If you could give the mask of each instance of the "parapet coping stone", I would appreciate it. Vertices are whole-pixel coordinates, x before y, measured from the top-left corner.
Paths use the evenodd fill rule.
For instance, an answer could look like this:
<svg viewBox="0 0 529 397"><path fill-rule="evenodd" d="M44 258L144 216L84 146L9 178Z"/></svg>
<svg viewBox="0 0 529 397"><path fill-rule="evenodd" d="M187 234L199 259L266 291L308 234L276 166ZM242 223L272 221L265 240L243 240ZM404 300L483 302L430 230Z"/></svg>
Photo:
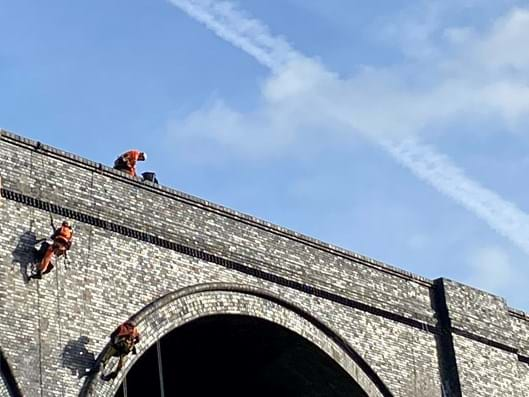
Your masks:
<svg viewBox="0 0 529 397"><path fill-rule="evenodd" d="M529 322L529 313L527 313L521 310L509 307L508 308L509 314L513 317L515 317L521 320L525 320L525 321Z"/></svg>
<svg viewBox="0 0 529 397"><path fill-rule="evenodd" d="M148 181L142 181L137 177L133 177L103 164L92 161L82 157L22 136L7 130L0 128L0 139L16 145L39 151L49 156L54 157L79 167L99 172L110 177L135 186L200 208L242 222L307 245L334 254L375 269L419 284L432 289L433 284L432 280L343 248L319 240L241 212L223 206L177 190ZM508 307L509 315L529 321L529 313Z"/></svg>

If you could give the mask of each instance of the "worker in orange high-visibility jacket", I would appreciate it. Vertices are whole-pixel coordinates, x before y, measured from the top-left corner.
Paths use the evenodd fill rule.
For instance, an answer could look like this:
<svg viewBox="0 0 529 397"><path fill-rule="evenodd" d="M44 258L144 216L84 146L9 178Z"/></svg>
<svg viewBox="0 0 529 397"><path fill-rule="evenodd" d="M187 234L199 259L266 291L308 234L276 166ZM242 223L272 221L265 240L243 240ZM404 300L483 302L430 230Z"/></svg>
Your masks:
<svg viewBox="0 0 529 397"><path fill-rule="evenodd" d="M146 161L147 157L146 153L136 150L130 150L125 153L121 155L115 160L114 165L114 169L120 170L124 171L128 173L132 176L136 176L136 163L139 161Z"/></svg>
<svg viewBox="0 0 529 397"><path fill-rule="evenodd" d="M101 360L101 365L104 369L108 361L112 357L119 357L118 365L117 366L113 373L106 375L106 376L102 374L102 378L106 381L115 377L122 367L124 358L130 353L137 354L135 346L140 340L140 335L135 322L131 320L128 320L117 328L110 336L111 341Z"/></svg>
<svg viewBox="0 0 529 397"><path fill-rule="evenodd" d="M54 266L52 262L54 257L59 257L62 255L66 255L66 253L71 247L73 236L73 230L69 222L65 220L60 227L55 230L51 237L52 242L51 244L47 243L43 256L38 265L36 272L30 277L40 279L42 275L51 271Z"/></svg>

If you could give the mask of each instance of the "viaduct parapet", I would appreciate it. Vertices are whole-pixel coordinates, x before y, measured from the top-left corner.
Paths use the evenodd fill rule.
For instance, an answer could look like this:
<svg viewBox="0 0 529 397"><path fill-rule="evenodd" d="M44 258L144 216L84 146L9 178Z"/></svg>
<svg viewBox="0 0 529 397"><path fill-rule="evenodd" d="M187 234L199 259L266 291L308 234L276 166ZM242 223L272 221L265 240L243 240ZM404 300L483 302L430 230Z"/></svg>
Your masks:
<svg viewBox="0 0 529 397"><path fill-rule="evenodd" d="M442 278L430 280L178 191L134 178L111 168L0 129L0 363L0 397L91 395L95 396L134 395L122 384L144 355L164 337L202 319L228 315L264 320L292 333L298 339L308 342L351 378L361 396L412 396L525 397L529 395L529 315L508 307L503 298ZM53 272L27 284L21 274L32 260L32 247L36 240L50 235L50 216L58 222L65 217L75 223L75 238L68 264L59 261ZM138 346L139 355L129 357L119 377L106 383L86 371L108 343L108 336L118 324L134 316L143 337Z"/></svg>

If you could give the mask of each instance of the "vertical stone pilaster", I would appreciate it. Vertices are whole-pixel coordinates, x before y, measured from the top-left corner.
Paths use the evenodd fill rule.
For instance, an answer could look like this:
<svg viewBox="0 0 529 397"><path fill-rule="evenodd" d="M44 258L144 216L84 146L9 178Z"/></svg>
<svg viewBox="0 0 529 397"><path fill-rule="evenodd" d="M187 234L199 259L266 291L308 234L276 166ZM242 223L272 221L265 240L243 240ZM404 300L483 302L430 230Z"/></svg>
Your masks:
<svg viewBox="0 0 529 397"><path fill-rule="evenodd" d="M444 397L461 397L462 395L458 368L452 335L452 325L446 299L446 292L443 278L439 278L434 281L432 293L432 303L437 316L438 323L437 327L438 331L437 341L439 368L440 366L441 381Z"/></svg>

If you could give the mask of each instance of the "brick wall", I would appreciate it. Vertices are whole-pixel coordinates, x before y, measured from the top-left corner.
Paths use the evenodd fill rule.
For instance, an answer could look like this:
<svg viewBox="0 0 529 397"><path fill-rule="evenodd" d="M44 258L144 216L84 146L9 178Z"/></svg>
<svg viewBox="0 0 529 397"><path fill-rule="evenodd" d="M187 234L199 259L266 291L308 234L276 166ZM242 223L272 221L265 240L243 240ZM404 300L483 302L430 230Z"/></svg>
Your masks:
<svg viewBox="0 0 529 397"><path fill-rule="evenodd" d="M167 294L201 284L222 283L251 287L283 299L311 316L333 331L367 363L395 396L441 396L442 385L453 384L466 396L488 396L492 389L506 396L522 396L529 366L524 360L527 355L529 322L525 315L509 309L501 298L446 280L432 281L180 192L135 179L101 165L3 131L0 143L0 173L3 191L0 206L0 345L17 386L24 396L77 396L86 380L78 377L104 347L109 333L121 322ZM20 271L29 261L29 247L36 239L48 236L50 215L58 222L65 217L75 222L75 239L68 268L62 263L41 281L25 284ZM483 370L475 362L475 349L488 353L490 368ZM211 303L219 310L226 306L220 293ZM440 304L450 313L445 321L439 315ZM499 383L491 376L480 376L490 370L503 380ZM448 335L441 337L443 329L450 329Z"/></svg>

